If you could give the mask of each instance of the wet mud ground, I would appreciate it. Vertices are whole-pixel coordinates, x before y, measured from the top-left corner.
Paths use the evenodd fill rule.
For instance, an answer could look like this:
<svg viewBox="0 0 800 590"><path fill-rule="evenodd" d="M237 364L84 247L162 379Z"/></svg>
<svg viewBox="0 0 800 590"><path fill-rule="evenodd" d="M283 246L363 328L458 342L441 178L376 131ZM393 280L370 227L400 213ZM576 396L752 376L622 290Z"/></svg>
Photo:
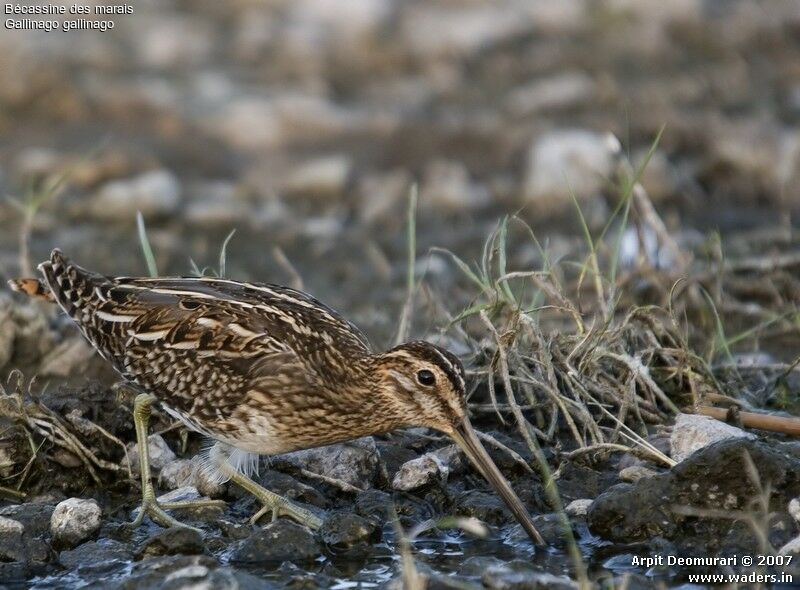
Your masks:
<svg viewBox="0 0 800 590"><path fill-rule="evenodd" d="M419 188L410 335L443 344L463 358L470 372L472 421L506 448L486 444L549 542L536 551L480 477L433 431L400 432L297 456L272 458L260 469L260 482L326 515L323 530L313 534L286 521L246 524L258 506L236 488L203 482L192 459L206 444L156 413L159 491L223 498L226 509L177 515L205 532L166 531L150 523L129 531L140 485L124 460L134 438L130 393L113 388L117 378L54 310L2 291L0 307L0 586L11 588L237 588L398 587L403 579L402 545L388 508L393 506L405 533L426 520L457 514L477 517L489 527L484 539L458 529L427 529L412 543L413 564L431 588L569 588L576 582L575 560L539 467L512 414L499 365L505 349L519 402L553 475L589 580L598 587L684 587L695 573L753 573L753 567L635 567L633 557L799 553L800 448L796 437L749 428L733 412L728 430L677 415L698 403L786 417L796 416L800 245L795 232L799 170L800 20L795 2L688 0L680 2L539 2L504 0L492 9L471 1L354 1L347 12L317 0L298 2L142 2L107 35L0 32L0 194L13 198L0 206L0 279L15 278L59 247L82 265L110 275L146 275L134 217L141 211L161 275L219 270L220 247L233 228L225 263L228 277L301 286L361 326L377 350L392 346L407 297L407 208L411 184ZM55 508L69 498L94 501L74 507L87 530L53 527ZM478 272L489 251L489 281L474 280L450 253ZM653 447L631 443L605 409ZM756 572L800 576L795 563ZM508 279L512 302L500 276L542 270L543 274ZM581 450L601 440L632 449ZM632 194L633 179L644 189L644 198Z"/></svg>

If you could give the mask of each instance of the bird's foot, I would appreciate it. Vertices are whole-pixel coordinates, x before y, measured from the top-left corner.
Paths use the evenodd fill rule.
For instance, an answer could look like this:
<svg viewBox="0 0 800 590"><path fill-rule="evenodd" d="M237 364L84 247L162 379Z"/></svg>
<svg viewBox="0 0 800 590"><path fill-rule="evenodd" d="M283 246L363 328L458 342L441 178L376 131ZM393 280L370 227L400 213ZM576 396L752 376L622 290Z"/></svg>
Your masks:
<svg viewBox="0 0 800 590"><path fill-rule="evenodd" d="M249 522L254 525L266 514L271 513L272 522L281 516L286 516L314 530L319 529L322 525L322 520L310 511L294 504L289 500L264 488L260 494L254 494L264 506L250 518Z"/></svg>
<svg viewBox="0 0 800 590"><path fill-rule="evenodd" d="M147 438L147 426L149 421L151 406L155 398L148 394L139 394L134 401L134 421L137 437L137 442L139 453L142 490L142 504L136 517L131 526L139 526L146 515L159 524L166 527L181 527L199 530L194 527L183 524L167 513L164 509L183 509L217 507L225 508L225 503L219 500L188 500L169 502L159 502L155 496L154 490L151 479Z"/></svg>
<svg viewBox="0 0 800 590"><path fill-rule="evenodd" d="M230 480L252 494L264 505L250 520L251 525L257 523L264 514L271 513L273 521L282 516L288 517L312 529L317 529L321 527L323 521L311 511L299 506L287 499L263 487L244 475L234 470L228 470Z"/></svg>
<svg viewBox="0 0 800 590"><path fill-rule="evenodd" d="M172 527L178 527L192 529L201 532L197 528L186 524L179 521L166 512L166 510L173 509L192 509L214 507L224 507L225 503L219 500L198 500L160 503L155 498L149 499L145 498L138 510L138 514L130 526L134 527L138 526L142 523L145 516L149 516L156 523L167 528Z"/></svg>

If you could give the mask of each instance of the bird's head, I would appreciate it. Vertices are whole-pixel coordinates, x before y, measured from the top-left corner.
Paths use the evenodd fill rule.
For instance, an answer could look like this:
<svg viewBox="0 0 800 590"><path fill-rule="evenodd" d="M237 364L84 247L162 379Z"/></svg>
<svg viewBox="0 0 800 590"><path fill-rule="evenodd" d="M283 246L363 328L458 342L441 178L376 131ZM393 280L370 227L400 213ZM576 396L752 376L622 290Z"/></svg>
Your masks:
<svg viewBox="0 0 800 590"><path fill-rule="evenodd" d="M534 542L539 545L544 543L521 502L484 448L469 420L466 402L466 375L461 361L449 351L424 341L412 341L396 347L377 357L377 378L379 394L387 396L386 405L393 408L399 425L428 427L441 431L453 439L500 496Z"/></svg>
<svg viewBox="0 0 800 590"><path fill-rule="evenodd" d="M380 389L392 398L391 405L396 408L405 426L423 426L437 429L448 434L467 418L465 397L466 377L462 362L447 350L424 341L412 341L396 347L378 357L378 369Z"/></svg>

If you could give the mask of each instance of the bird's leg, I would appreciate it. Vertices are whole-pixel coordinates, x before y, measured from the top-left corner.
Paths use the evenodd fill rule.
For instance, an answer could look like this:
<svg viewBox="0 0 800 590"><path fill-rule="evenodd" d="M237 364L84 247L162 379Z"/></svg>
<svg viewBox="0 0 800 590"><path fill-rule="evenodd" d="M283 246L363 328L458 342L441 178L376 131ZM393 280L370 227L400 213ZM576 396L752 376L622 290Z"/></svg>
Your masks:
<svg viewBox="0 0 800 590"><path fill-rule="evenodd" d="M312 529L321 528L322 520L310 511L298 506L282 496L268 490L255 482L224 461L220 461L218 467L223 474L236 484L253 495L264 505L249 521L254 524L266 513L271 512L273 522L280 516L286 516Z"/></svg>
<svg viewBox="0 0 800 590"><path fill-rule="evenodd" d="M199 500L161 503L157 501L151 479L147 431L152 404L155 399L152 395L143 393L135 397L133 414L140 460L140 468L142 492L142 503L139 513L131 526L137 526L142 523L145 515L150 516L152 520L165 527L175 527L194 528L180 522L166 513L164 509L193 508L216 506L225 506L224 502L217 500Z"/></svg>

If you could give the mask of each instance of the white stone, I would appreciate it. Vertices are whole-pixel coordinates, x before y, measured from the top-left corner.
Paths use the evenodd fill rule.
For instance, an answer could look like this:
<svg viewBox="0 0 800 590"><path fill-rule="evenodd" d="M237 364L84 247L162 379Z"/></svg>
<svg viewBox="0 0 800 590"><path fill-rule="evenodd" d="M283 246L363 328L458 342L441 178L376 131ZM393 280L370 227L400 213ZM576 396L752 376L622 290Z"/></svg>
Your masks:
<svg viewBox="0 0 800 590"><path fill-rule="evenodd" d="M91 499L70 498L59 503L56 507L51 517L50 529L54 540L62 545L73 547L88 539L98 531L101 525L101 508L95 500Z"/></svg>
<svg viewBox="0 0 800 590"><path fill-rule="evenodd" d="M157 473L165 466L169 463L175 461L176 456L161 435L157 434L153 434L148 437L148 447L150 468L152 473ZM131 469L134 474L138 474L140 469L138 444L134 443L130 443L127 448L128 457L130 461Z"/></svg>
<svg viewBox="0 0 800 590"><path fill-rule="evenodd" d="M314 473L342 481L353 486L363 489L371 488L374 479L378 472L380 458L373 437L364 437L350 442L298 451L278 456L272 460L276 461L283 460Z"/></svg>
<svg viewBox="0 0 800 590"><path fill-rule="evenodd" d="M397 490L408 491L422 487L436 481L444 482L451 473L456 473L464 469L465 464L463 454L456 445L450 445L406 462L399 468L392 481L392 487Z"/></svg>
<svg viewBox="0 0 800 590"><path fill-rule="evenodd" d="M517 116L524 116L533 114L546 109L562 109L573 108L585 104L593 99L596 93L595 84L591 77L582 72L573 71L560 73L550 77L534 80L513 90L508 96L506 103L507 107L511 113Z"/></svg>
<svg viewBox="0 0 800 590"><path fill-rule="evenodd" d="M143 216L165 215L175 212L180 205L181 193L180 183L174 174L166 170L154 170L129 179L112 181L101 187L90 206L91 212L94 216L105 219L132 219L139 210Z"/></svg>
<svg viewBox="0 0 800 590"><path fill-rule="evenodd" d="M565 511L567 515L572 516L584 516L586 515L594 500L590 499L576 499L571 502L565 507Z"/></svg>
<svg viewBox="0 0 800 590"><path fill-rule="evenodd" d="M195 457L191 459L177 459L168 463L160 470L158 479L159 487L171 490L187 487L194 487L203 495L213 497L221 495L224 491L226 484L216 482L209 478L205 470L201 468L200 457Z"/></svg>
<svg viewBox="0 0 800 590"><path fill-rule="evenodd" d="M431 207L443 210L463 211L470 208L484 206L490 203L491 196L487 188L474 182L471 178L468 169L459 161L435 160L427 166L420 191L419 202L421 207Z"/></svg>
<svg viewBox="0 0 800 590"><path fill-rule="evenodd" d="M318 158L304 163L291 171L284 185L284 190L290 193L300 193L313 196L327 196L341 193L344 189L351 172L352 163L349 157L339 154L335 154Z"/></svg>
<svg viewBox="0 0 800 590"><path fill-rule="evenodd" d="M0 516L0 535L4 536L9 535L21 535L24 531L24 525L18 521L10 518Z"/></svg>
<svg viewBox="0 0 800 590"><path fill-rule="evenodd" d="M523 192L527 200L533 204L540 203L545 206L554 204L563 208L571 205L570 192L579 200L584 200L598 193L606 179L613 172L614 154L608 135L580 129L559 129L544 134L535 141L529 151Z"/></svg>
<svg viewBox="0 0 800 590"><path fill-rule="evenodd" d="M788 506L788 510L790 514L796 521L800 523L800 498L795 498L790 501Z"/></svg>
<svg viewBox="0 0 800 590"><path fill-rule="evenodd" d="M673 459L679 462L685 459L696 451L716 442L730 438L741 438L756 439L757 437L736 427L706 416L691 414L678 414L670 437L671 455Z"/></svg>

